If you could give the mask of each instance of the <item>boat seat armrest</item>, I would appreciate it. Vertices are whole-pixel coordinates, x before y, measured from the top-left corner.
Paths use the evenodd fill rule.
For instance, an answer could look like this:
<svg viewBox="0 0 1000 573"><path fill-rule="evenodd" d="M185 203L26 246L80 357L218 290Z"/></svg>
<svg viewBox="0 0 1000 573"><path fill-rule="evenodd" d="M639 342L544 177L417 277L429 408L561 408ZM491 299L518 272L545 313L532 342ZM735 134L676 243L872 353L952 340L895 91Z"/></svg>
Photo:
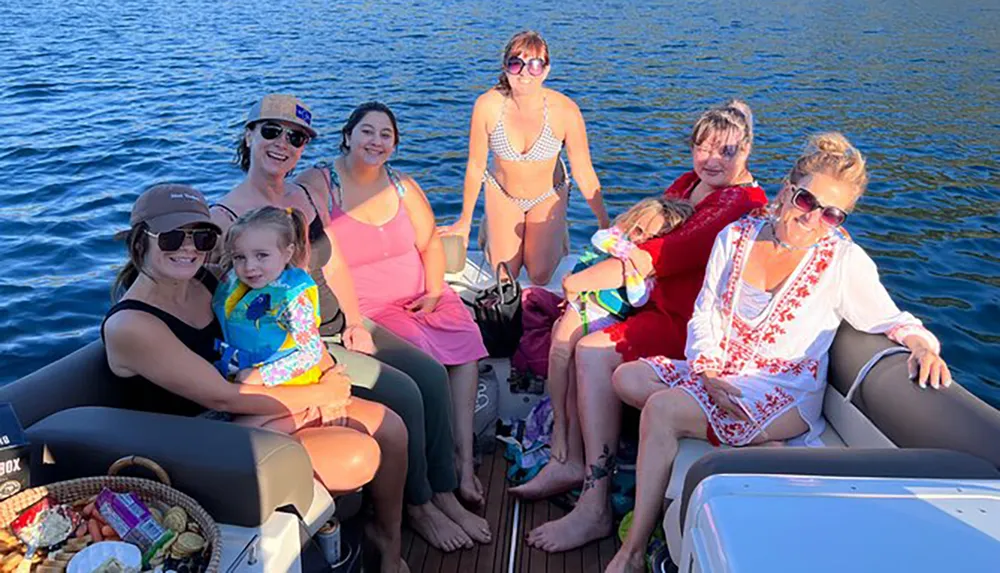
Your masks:
<svg viewBox="0 0 1000 573"><path fill-rule="evenodd" d="M679 517L682 529L690 497L699 483L711 475L724 474L760 474L892 478L967 479L1000 479L1000 472L990 462L968 454L947 450L925 449L871 449L786 447L782 448L755 448L719 450L703 456L692 465L685 479Z"/></svg>
<svg viewBox="0 0 1000 573"><path fill-rule="evenodd" d="M11 402L22 426L27 428L43 418L61 410L81 406L127 407L119 388L109 376L103 344L99 339L56 361L0 388L0 402Z"/></svg>
<svg viewBox="0 0 1000 573"><path fill-rule="evenodd" d="M26 432L32 446L44 448L44 463L37 466L40 479L33 479L33 485L78 477L105 475L110 465L122 456L139 455L155 461L167 471L175 488L193 497L219 522L248 527L260 526L277 508L292 506L300 516L306 514L313 498L313 470L306 450L293 438L281 433L218 421L103 407L78 407L52 414L30 427Z"/></svg>
<svg viewBox="0 0 1000 573"><path fill-rule="evenodd" d="M946 390L921 389L909 379L906 354L896 354L882 359L870 370L851 402L895 444L902 448L932 448L960 451L988 461L1000 468L1000 413L962 387L960 378ZM830 351L829 383L845 395L857 374L874 355L895 344L884 336L865 334L854 329L845 323L841 325Z"/></svg>

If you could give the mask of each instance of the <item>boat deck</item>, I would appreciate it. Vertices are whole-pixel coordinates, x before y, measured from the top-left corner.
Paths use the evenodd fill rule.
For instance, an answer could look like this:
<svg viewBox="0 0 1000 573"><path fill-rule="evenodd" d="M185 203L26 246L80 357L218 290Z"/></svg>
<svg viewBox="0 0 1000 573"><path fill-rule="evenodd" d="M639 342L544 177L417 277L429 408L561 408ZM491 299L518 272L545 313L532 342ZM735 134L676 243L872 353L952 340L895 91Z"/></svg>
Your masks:
<svg viewBox="0 0 1000 573"><path fill-rule="evenodd" d="M602 572L617 551L619 544L616 535L576 550L552 555L528 547L524 542L525 534L536 526L566 514L565 510L547 501L519 503L518 515L515 521L515 499L508 494L505 479L508 464L498 447L493 455L483 459L478 475L486 491L487 500L485 514L493 533L493 542L448 554L430 548L424 540L405 527L403 531L403 554L413 573L430 572L448 572L506 573L510 571L523 573ZM514 554L513 568L510 568L510 555L513 548ZM515 536L515 545L511 548L511 535Z"/></svg>

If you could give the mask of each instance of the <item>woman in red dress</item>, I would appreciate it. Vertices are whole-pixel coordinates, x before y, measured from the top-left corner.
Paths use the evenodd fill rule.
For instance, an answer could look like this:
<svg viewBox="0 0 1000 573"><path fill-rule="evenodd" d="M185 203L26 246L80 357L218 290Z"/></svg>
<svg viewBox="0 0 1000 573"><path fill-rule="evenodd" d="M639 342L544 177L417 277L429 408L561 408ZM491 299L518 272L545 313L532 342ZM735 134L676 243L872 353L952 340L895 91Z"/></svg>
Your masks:
<svg viewBox="0 0 1000 573"><path fill-rule="evenodd" d="M567 398L568 426L565 463L551 460L533 480L511 491L530 500L549 496L582 486L583 491L574 509L566 516L538 527L528 534L529 545L550 552L566 551L610 534L613 525L609 499L610 476L613 472L621 421L621 404L610 383L612 372L623 362L656 355L683 358L688 324L715 238L722 229L750 211L765 204L767 198L748 170L747 161L753 144L752 114L746 103L736 100L704 112L694 125L690 139L694 170L679 177L664 193L667 197L688 199L696 210L686 222L670 233L640 244L631 260L639 271L657 277L649 301L624 322L583 337L573 350L575 372L571 372ZM611 258L564 279L564 289L574 292L617 287L623 284L624 263Z"/></svg>

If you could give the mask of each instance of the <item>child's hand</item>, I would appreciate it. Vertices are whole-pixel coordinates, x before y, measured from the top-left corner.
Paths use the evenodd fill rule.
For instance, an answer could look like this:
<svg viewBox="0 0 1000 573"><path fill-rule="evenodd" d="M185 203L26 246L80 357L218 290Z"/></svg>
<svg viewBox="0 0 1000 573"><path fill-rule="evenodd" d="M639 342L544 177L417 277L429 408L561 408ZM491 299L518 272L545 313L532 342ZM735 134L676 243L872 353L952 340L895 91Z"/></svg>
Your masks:
<svg viewBox="0 0 1000 573"><path fill-rule="evenodd" d="M638 274L644 278L650 276L653 270L652 257L647 251L640 249L633 249L628 256L628 260Z"/></svg>

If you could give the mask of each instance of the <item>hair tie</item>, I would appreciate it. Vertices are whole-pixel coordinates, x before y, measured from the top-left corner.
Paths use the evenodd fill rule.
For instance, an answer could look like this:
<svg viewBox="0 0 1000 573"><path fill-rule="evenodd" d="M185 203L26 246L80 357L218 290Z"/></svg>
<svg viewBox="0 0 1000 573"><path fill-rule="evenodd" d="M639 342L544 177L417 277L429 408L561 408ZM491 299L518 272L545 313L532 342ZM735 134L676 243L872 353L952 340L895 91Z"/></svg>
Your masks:
<svg viewBox="0 0 1000 573"><path fill-rule="evenodd" d="M287 207L286 206L285 211L289 216L292 216L293 212L293 208L291 207Z"/></svg>

